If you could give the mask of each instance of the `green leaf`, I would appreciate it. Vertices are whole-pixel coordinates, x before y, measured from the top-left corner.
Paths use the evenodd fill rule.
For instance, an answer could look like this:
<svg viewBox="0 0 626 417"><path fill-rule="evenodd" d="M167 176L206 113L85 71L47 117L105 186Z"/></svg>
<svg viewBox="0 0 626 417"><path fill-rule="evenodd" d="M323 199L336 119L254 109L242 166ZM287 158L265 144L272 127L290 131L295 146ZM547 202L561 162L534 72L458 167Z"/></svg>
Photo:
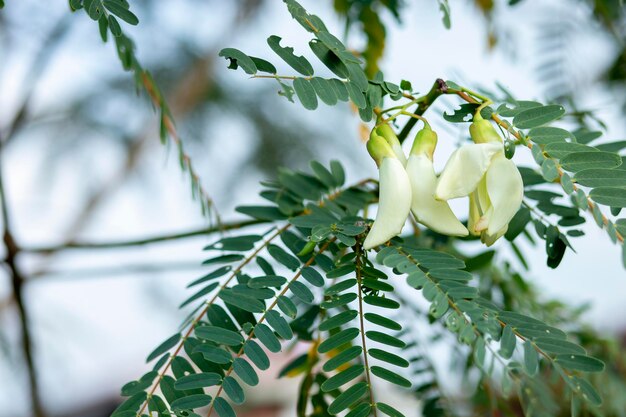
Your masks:
<svg viewBox="0 0 626 417"><path fill-rule="evenodd" d="M366 332L366 337L371 340L377 342L390 346L394 347L403 348L406 346L405 342L395 337L388 334L376 331L371 330Z"/></svg>
<svg viewBox="0 0 626 417"><path fill-rule="evenodd" d="M224 391L227 395L232 401L234 403L238 405L243 404L245 400L245 396L243 390L236 380L232 376L228 376L224 378L222 385Z"/></svg>
<svg viewBox="0 0 626 417"><path fill-rule="evenodd" d="M403 377L387 369L377 366L372 366L370 369L372 373L380 378L397 385L403 387L408 388L412 385L410 381Z"/></svg>
<svg viewBox="0 0 626 417"><path fill-rule="evenodd" d="M560 354L555 356L555 362L567 369L580 371L585 372L600 372L604 370L605 366L603 362L595 358L584 355L570 354Z"/></svg>
<svg viewBox="0 0 626 417"><path fill-rule="evenodd" d="M236 413L227 401L220 397L216 397L213 405L216 412L219 417L236 417Z"/></svg>
<svg viewBox="0 0 626 417"><path fill-rule="evenodd" d="M243 259L244 257L243 255L239 254L227 254L205 260L202 264L205 265L225 263L232 263Z"/></svg>
<svg viewBox="0 0 626 417"><path fill-rule="evenodd" d="M296 78L293 82L293 87L295 91L298 98L305 109L310 110L314 110L317 108L318 104L316 92L311 83L307 80L303 78Z"/></svg>
<svg viewBox="0 0 626 417"><path fill-rule="evenodd" d="M283 47L279 45L282 38L272 34L266 41L272 50L290 66L299 73L306 76L312 76L314 73L313 67L304 56L295 56L293 47Z"/></svg>
<svg viewBox="0 0 626 417"><path fill-rule="evenodd" d="M357 295L354 293L345 293L347 294L342 294L338 296L332 297L324 301L320 305L320 307L327 310L332 308L336 308L345 306L351 302L357 299Z"/></svg>
<svg viewBox="0 0 626 417"><path fill-rule="evenodd" d="M104 7L112 13L129 24L132 25L136 25L139 23L139 19L129 10L121 5L120 3L113 0L104 0L103 3Z"/></svg>
<svg viewBox="0 0 626 417"><path fill-rule="evenodd" d="M392 407L387 404L380 402L376 402L376 407L383 413L391 417L405 417L401 412Z"/></svg>
<svg viewBox="0 0 626 417"><path fill-rule="evenodd" d="M313 77L310 81L310 83L314 89L318 97L326 104L331 106L336 104L338 100L334 89L329 81L325 79L318 77Z"/></svg>
<svg viewBox="0 0 626 417"><path fill-rule="evenodd" d="M269 368L270 364L270 360L264 350L253 340L249 340L243 345L244 352L247 356L253 362L255 366L261 370L265 370Z"/></svg>
<svg viewBox="0 0 626 417"><path fill-rule="evenodd" d="M547 126L549 127L538 127L531 129L528 133L528 138L535 143L540 144L547 144L557 142L564 142L568 139L573 139L574 135L567 130L555 127Z"/></svg>
<svg viewBox="0 0 626 417"><path fill-rule="evenodd" d="M560 105L546 105L548 106L535 107L522 111L514 116L513 125L519 128L524 129L537 127L543 125L559 118L565 114L565 109Z"/></svg>
<svg viewBox="0 0 626 417"><path fill-rule="evenodd" d="M372 405L368 403L361 403L355 407L348 413L347 413L345 417L366 417L370 415L371 411Z"/></svg>
<svg viewBox="0 0 626 417"><path fill-rule="evenodd" d="M517 339L512 328L508 325L504 327L500 341L500 348L499 353L503 358L507 359L511 358L512 355L515 349Z"/></svg>
<svg viewBox="0 0 626 417"><path fill-rule="evenodd" d="M240 377L242 381L248 385L253 386L258 385L259 381L258 376L251 365L243 358L239 357L234 359L233 364L233 369L236 374Z"/></svg>
<svg viewBox="0 0 626 417"><path fill-rule="evenodd" d="M234 48L224 48L219 52L219 56L228 59L230 62L228 69L236 69L240 67L242 69L248 74L257 74L257 68L252 58L247 55L241 51Z"/></svg>
<svg viewBox="0 0 626 417"><path fill-rule="evenodd" d="M589 403L593 405L598 406L602 404L602 399L598 393L592 385L585 379L574 376L572 376L571 381L580 393L581 392L584 397Z"/></svg>
<svg viewBox="0 0 626 417"><path fill-rule="evenodd" d="M577 152L571 153L563 157L560 162L562 167L566 170L574 172L583 171L581 170L596 168L615 168L621 165L622 161L620 156L613 153L596 151L594 152Z"/></svg>
<svg viewBox="0 0 626 417"><path fill-rule="evenodd" d="M226 237L221 239L214 243L203 248L203 250L212 250L212 249L224 251L247 251L253 249L255 245L255 243L261 240L263 236L257 235L242 235L234 237Z"/></svg>
<svg viewBox="0 0 626 417"><path fill-rule="evenodd" d="M598 169L588 169L577 172L574 177L575 181L584 186L593 187L599 187L603 186L614 187L626 187L626 170L597 168Z"/></svg>
<svg viewBox="0 0 626 417"><path fill-rule="evenodd" d="M291 318L295 318L297 314L297 307L289 297L282 295L277 298L277 305L282 312Z"/></svg>
<svg viewBox="0 0 626 417"><path fill-rule="evenodd" d="M581 129L574 132L575 137L577 142L585 144L590 142L602 136L602 132L600 131L590 131L585 129Z"/></svg>
<svg viewBox="0 0 626 417"><path fill-rule="evenodd" d="M289 340L293 337L293 333L289 325L285 319L276 311L271 310L267 312L265 317L268 323L275 331L279 336L287 340Z"/></svg>
<svg viewBox="0 0 626 417"><path fill-rule="evenodd" d="M326 296L330 296L335 295L341 293L346 290L355 287L357 283L357 280L352 278L353 279L346 279L335 284L327 288L324 293Z"/></svg>
<svg viewBox="0 0 626 417"><path fill-rule="evenodd" d="M332 391L341 387L347 383L360 376L365 370L364 365L360 364L356 364L336 374L325 381L320 387L323 392L328 392Z"/></svg>
<svg viewBox="0 0 626 417"><path fill-rule="evenodd" d="M338 332L322 342L318 347L318 353L326 353L347 343L351 341L357 337L360 333L359 328L350 328Z"/></svg>
<svg viewBox="0 0 626 417"><path fill-rule="evenodd" d="M559 173L558 168L554 159L545 159L541 165L541 171L544 179L549 182L553 182L559 178Z"/></svg>
<svg viewBox="0 0 626 417"><path fill-rule="evenodd" d="M194 353L201 353L205 359L211 362L218 364L226 364L231 362L232 358L231 353L219 347L212 346L208 344L200 344L194 348Z"/></svg>
<svg viewBox="0 0 626 417"><path fill-rule="evenodd" d="M322 287L324 284L324 279L320 273L315 269L311 267L304 267L301 272L302 276L311 284L317 287Z"/></svg>
<svg viewBox="0 0 626 417"><path fill-rule="evenodd" d="M106 43L107 41L108 21L104 14L98 19L99 29L100 35L103 42Z"/></svg>
<svg viewBox="0 0 626 417"><path fill-rule="evenodd" d="M184 393L177 391L174 387L175 381L172 377L168 375L164 375L159 384L160 389L167 402L171 404L176 400L183 397Z"/></svg>
<svg viewBox="0 0 626 417"><path fill-rule="evenodd" d="M354 272L356 268L354 264L347 264L331 270L326 273L326 277L329 278L338 278Z"/></svg>
<svg viewBox="0 0 626 417"><path fill-rule="evenodd" d="M108 25L111 32L115 37L120 37L122 34L122 30L117 20L113 15L109 15L108 18Z"/></svg>
<svg viewBox="0 0 626 417"><path fill-rule="evenodd" d="M274 65L269 62L268 61L261 58L250 56L250 58L254 63L258 71L260 71L272 74L276 74L277 71Z"/></svg>
<svg viewBox="0 0 626 417"><path fill-rule="evenodd" d="M554 158L561 159L567 155L576 152L598 152L598 149L583 144L566 142L559 142L557 143L551 143L546 145L543 149L547 154Z"/></svg>
<svg viewBox="0 0 626 417"><path fill-rule="evenodd" d="M473 278L472 274L466 271L454 269L442 269L436 268L438 269L432 269L429 271L429 275L434 278L440 280L468 281L469 281Z"/></svg>
<svg viewBox="0 0 626 417"><path fill-rule="evenodd" d="M271 329L267 325L260 323L255 326L254 334L264 346L266 346L268 350L274 353L280 352L281 348L281 345L279 340Z"/></svg>
<svg viewBox="0 0 626 417"><path fill-rule="evenodd" d="M332 357L323 365L323 369L325 372L329 372L360 356L362 354L363 350L361 346L351 346Z"/></svg>
<svg viewBox="0 0 626 417"><path fill-rule="evenodd" d="M289 286L290 291L299 299L306 303L312 303L314 300L314 295L306 285L298 281L293 281Z"/></svg>
<svg viewBox="0 0 626 417"><path fill-rule="evenodd" d="M331 85L335 91L338 100L346 102L349 100L349 94L345 83L340 80L336 79L330 79L329 81Z"/></svg>
<svg viewBox="0 0 626 417"><path fill-rule="evenodd" d="M199 388L214 386L220 384L222 380L221 376L219 374L210 372L204 373L199 373L187 375L181 378L176 381L174 386L177 390L181 391Z"/></svg>
<svg viewBox="0 0 626 417"><path fill-rule="evenodd" d="M364 94L357 85L349 81L346 85L348 93L350 99L355 105L358 109L363 109L367 107L367 103L366 98Z"/></svg>
<svg viewBox="0 0 626 417"><path fill-rule="evenodd" d="M172 410L176 411L191 410L209 405L211 403L212 397L208 395L204 394L195 394L179 398L172 402L171 405Z"/></svg>
<svg viewBox="0 0 626 417"><path fill-rule="evenodd" d="M284 277L275 275L266 275L268 276L263 276L251 278L248 280L247 285L251 288L255 289L266 288L272 287L279 288L287 282L287 281Z"/></svg>
<svg viewBox="0 0 626 417"><path fill-rule="evenodd" d="M271 221L278 220L283 220L287 218L286 214L281 213L277 207L273 206L240 206L235 208L235 211L249 216L259 220L267 220Z"/></svg>
<svg viewBox="0 0 626 417"><path fill-rule="evenodd" d="M156 348L150 353L145 362L148 363L160 356L164 353L168 352L170 349L177 345L181 338L181 334L177 333L167 339L163 342Z"/></svg>
<svg viewBox="0 0 626 417"><path fill-rule="evenodd" d="M348 310L329 317L322 322L319 326L319 331L328 331L334 329L350 322L357 317L358 313L356 310Z"/></svg>
<svg viewBox="0 0 626 417"><path fill-rule="evenodd" d="M527 374L532 377L536 375L539 369L539 359L538 354L530 340L526 340L524 343L524 368Z"/></svg>
<svg viewBox="0 0 626 417"><path fill-rule="evenodd" d="M186 306L196 300L213 291L220 284L217 282L213 282L192 295L180 304L179 308L182 308Z"/></svg>
<svg viewBox="0 0 626 417"><path fill-rule="evenodd" d="M229 346L235 346L239 345L243 342L243 338L240 334L233 331L214 326L198 326L195 330L196 336L202 339L208 340L219 344L223 344Z"/></svg>
<svg viewBox="0 0 626 417"><path fill-rule="evenodd" d="M331 414L336 415L357 402L368 392L368 385L364 382L359 382L346 390L342 393L332 402L328 408L328 412Z"/></svg>
<svg viewBox="0 0 626 417"><path fill-rule="evenodd" d="M289 254L281 247L276 245L270 244L267 249L269 254L277 261L289 269L295 271L300 265L300 261L295 257Z"/></svg>
<svg viewBox="0 0 626 417"><path fill-rule="evenodd" d="M223 266L200 278L194 281L187 285L187 289L198 284L203 283L210 280L221 277L233 269L232 268L231 266Z"/></svg>
<svg viewBox="0 0 626 417"><path fill-rule="evenodd" d="M317 39L312 39L309 43L310 48L320 61L329 69L338 76L342 78L347 78L349 74L348 69L335 52L332 51L322 42Z"/></svg>
<svg viewBox="0 0 626 417"><path fill-rule="evenodd" d="M622 188L610 187L599 187L592 190L589 194L590 198L597 203L605 205L612 207L626 207L626 189Z"/></svg>
<svg viewBox="0 0 626 417"><path fill-rule="evenodd" d="M409 362L405 359L401 357L390 352L375 348L371 348L367 351L369 355L374 358L391 364L397 366L405 368L409 366Z"/></svg>
<svg viewBox="0 0 626 417"><path fill-rule="evenodd" d="M335 179L337 186L342 186L345 182L345 172L340 162L336 160L331 160L330 164L331 172L333 176Z"/></svg>
<svg viewBox="0 0 626 417"><path fill-rule="evenodd" d="M444 26L447 30L451 28L451 20L450 7L448 1L449 0L438 0L439 6L439 8L442 13L442 22Z"/></svg>
<svg viewBox="0 0 626 417"><path fill-rule="evenodd" d="M374 313L365 313L364 318L371 323L393 330L399 331L403 328L401 325L393 320Z"/></svg>
<svg viewBox="0 0 626 417"><path fill-rule="evenodd" d="M368 295L363 297L363 301L367 304L379 307L390 309L397 309L400 307L400 303L394 300L373 295Z"/></svg>
<svg viewBox="0 0 626 417"><path fill-rule="evenodd" d="M555 338L541 337L534 340L534 342L538 348L545 352L555 354L572 354L585 355L585 349L577 344L570 342L566 340Z"/></svg>
<svg viewBox="0 0 626 417"><path fill-rule="evenodd" d="M226 303L242 309L242 310L253 313L261 313L265 311L265 307L264 303L255 298L249 297L237 292L237 293L230 289L224 289L218 293L219 298L223 300Z"/></svg>

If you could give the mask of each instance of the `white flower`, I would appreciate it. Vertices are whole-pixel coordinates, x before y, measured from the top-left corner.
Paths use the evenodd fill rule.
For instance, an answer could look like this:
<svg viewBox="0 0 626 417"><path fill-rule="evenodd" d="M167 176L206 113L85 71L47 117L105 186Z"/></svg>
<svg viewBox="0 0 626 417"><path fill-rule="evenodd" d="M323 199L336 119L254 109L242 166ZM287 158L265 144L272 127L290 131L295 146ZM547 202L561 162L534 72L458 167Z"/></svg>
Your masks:
<svg viewBox="0 0 626 417"><path fill-rule="evenodd" d="M379 203L376 218L363 244L363 248L367 250L384 243L400 234L410 211L411 205L411 187L407 173L403 165L385 139L377 135L372 135L367 145L368 151L374 159L379 167Z"/></svg>
<svg viewBox="0 0 626 417"><path fill-rule="evenodd" d="M437 140L437 134L427 126L421 130L416 135L406 167L411 184L412 200L411 210L417 221L438 233L454 236L468 236L468 231L452 211L446 201L436 200L434 195L437 181L432 159Z"/></svg>
<svg viewBox="0 0 626 417"><path fill-rule="evenodd" d="M468 227L470 233L481 236L481 241L490 246L507 231L508 224L520 207L523 197L523 182L517 166L505 156L500 137L488 121L477 119L470 128L470 133L476 143L462 146L451 155L439 179L435 193L437 199L446 200L464 196L470 196L470 213Z"/></svg>

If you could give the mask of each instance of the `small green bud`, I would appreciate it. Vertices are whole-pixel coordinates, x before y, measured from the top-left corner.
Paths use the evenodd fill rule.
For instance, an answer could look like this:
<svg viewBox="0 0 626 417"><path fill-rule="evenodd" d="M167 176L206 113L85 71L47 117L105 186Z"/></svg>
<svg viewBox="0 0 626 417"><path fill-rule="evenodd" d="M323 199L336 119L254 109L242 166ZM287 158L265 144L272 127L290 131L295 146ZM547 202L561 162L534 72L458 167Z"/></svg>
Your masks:
<svg viewBox="0 0 626 417"><path fill-rule="evenodd" d="M504 143L504 153L506 158L508 159L512 159L515 153L516 147L514 142L510 140L507 139Z"/></svg>
<svg viewBox="0 0 626 417"><path fill-rule="evenodd" d="M375 128L371 133L382 137L386 140L389 145L393 147L395 145L400 143L394 131L389 124L385 123Z"/></svg>
<svg viewBox="0 0 626 417"><path fill-rule="evenodd" d="M410 152L411 155L418 155L423 154L427 155L430 160L434 159L433 158L433 154L435 150L438 140L436 132L431 130L430 126L426 125L423 129L419 130L416 135Z"/></svg>
<svg viewBox="0 0 626 417"><path fill-rule="evenodd" d="M309 241L297 255L298 256L303 256L307 255L312 252L315 247L316 247L317 242L313 241Z"/></svg>
<svg viewBox="0 0 626 417"><path fill-rule="evenodd" d="M376 135L371 135L367 143L367 150L378 166L382 164L383 159L387 157L397 159L395 154L391 147L383 137Z"/></svg>
<svg viewBox="0 0 626 417"><path fill-rule="evenodd" d="M386 124L382 124L374 129L371 133L370 137L373 135L381 137L387 142L395 154L397 158L401 161L403 165L406 165L406 157L402 149L402 146L398 138L393 130L390 125Z"/></svg>
<svg viewBox="0 0 626 417"><path fill-rule="evenodd" d="M502 139L492 124L487 120L475 116L473 122L470 126L470 135L474 142L477 143L502 142Z"/></svg>

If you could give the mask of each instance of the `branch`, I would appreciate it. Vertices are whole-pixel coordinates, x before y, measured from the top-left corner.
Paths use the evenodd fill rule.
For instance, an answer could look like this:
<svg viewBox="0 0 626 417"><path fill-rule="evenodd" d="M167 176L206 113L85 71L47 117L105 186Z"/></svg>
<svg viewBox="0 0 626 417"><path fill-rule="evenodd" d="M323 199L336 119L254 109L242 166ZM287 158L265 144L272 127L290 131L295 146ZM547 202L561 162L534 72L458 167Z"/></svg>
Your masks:
<svg viewBox="0 0 626 417"><path fill-rule="evenodd" d="M419 116L423 115L426 111L434 102L437 98L443 94L447 94L448 90L448 86L442 78L438 78L433 85L428 93L424 96L419 98L417 102L417 107L413 113L414 114ZM398 139L402 142L406 139L410 131L415 125L417 123L417 119L411 117L398 135Z"/></svg>
<svg viewBox="0 0 626 417"><path fill-rule="evenodd" d="M23 291L23 285L25 281L17 265L16 259L20 250L13 237L10 226L8 205L6 199L6 195L3 184L1 157L1 152L0 153L0 208L2 217L3 229L3 240L6 250L6 255L5 262L11 274L12 294L18 309L18 313L22 335L21 346L27 368L30 392L30 397L34 417L46 417L39 393L38 382L35 367L32 346L32 339L29 324L28 313L25 306ZM0 151L1 151L1 140L0 138Z"/></svg>
<svg viewBox="0 0 626 417"><path fill-rule="evenodd" d="M266 221L260 220L250 220L240 222L226 223L219 226L198 229L171 234L166 234L131 240L115 240L107 242L86 242L76 241L47 246L40 246L22 247L20 251L31 253L49 254L65 250L79 249L111 249L144 245L187 238L220 232L239 229L254 225L266 223Z"/></svg>

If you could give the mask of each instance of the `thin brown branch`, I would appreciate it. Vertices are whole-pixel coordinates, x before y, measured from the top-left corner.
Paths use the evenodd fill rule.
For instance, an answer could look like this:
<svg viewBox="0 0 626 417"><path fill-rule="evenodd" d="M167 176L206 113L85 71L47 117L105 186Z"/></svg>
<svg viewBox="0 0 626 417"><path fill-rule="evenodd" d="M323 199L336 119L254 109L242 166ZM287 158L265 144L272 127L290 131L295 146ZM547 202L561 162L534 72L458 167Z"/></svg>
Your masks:
<svg viewBox="0 0 626 417"><path fill-rule="evenodd" d="M266 223L265 221L259 220L250 220L241 222L223 223L221 226L207 227L182 232L158 235L144 238L128 240L116 240L100 242L77 241L45 246L30 246L21 248L22 252L46 254L68 250L72 250L113 249L145 245L184 239L197 236L207 235L218 232L241 229L250 226Z"/></svg>
<svg viewBox="0 0 626 417"><path fill-rule="evenodd" d="M21 341L21 347L27 369L30 392L30 397L33 414L36 417L46 417L39 393L39 389L34 358L31 332L29 325L29 316L25 304L23 291L23 287L25 280L17 264L17 259L20 249L16 243L11 230L8 204L4 187L1 157L1 143L0 145L0 209L2 213L3 233L3 240L6 251L6 255L5 262L11 274L12 296L16 303L22 336Z"/></svg>

